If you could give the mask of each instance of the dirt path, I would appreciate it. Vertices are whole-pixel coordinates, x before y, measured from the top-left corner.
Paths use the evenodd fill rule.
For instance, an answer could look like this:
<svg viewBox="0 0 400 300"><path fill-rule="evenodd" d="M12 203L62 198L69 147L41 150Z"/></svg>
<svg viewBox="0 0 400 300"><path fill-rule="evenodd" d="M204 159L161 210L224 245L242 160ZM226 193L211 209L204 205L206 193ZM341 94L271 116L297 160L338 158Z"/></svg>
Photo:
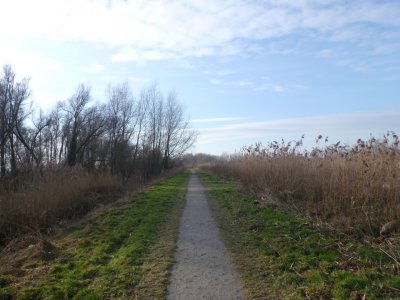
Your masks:
<svg viewBox="0 0 400 300"><path fill-rule="evenodd" d="M167 295L167 299L183 299L187 300L196 299L245 299L244 291L237 274L231 262L224 245L219 237L217 226L211 215L204 192L204 188L195 174L192 174L190 180L186 197L187 202L181 218L180 228L176 254L175 255L176 263L173 268Z"/></svg>

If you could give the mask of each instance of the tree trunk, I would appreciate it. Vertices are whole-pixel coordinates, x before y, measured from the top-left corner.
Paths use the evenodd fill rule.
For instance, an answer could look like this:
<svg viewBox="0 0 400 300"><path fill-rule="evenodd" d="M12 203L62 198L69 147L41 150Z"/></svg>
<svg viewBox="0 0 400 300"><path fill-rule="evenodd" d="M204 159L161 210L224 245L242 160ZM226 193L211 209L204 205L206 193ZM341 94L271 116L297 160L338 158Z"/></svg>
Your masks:
<svg viewBox="0 0 400 300"><path fill-rule="evenodd" d="M13 135L12 133L9 137L10 142L10 146L11 166L11 174L14 175L17 173L16 154L15 156L14 142Z"/></svg>
<svg viewBox="0 0 400 300"><path fill-rule="evenodd" d="M77 126L76 122L74 122L71 139L68 151L68 164L69 166L73 166L76 164L77 138Z"/></svg>

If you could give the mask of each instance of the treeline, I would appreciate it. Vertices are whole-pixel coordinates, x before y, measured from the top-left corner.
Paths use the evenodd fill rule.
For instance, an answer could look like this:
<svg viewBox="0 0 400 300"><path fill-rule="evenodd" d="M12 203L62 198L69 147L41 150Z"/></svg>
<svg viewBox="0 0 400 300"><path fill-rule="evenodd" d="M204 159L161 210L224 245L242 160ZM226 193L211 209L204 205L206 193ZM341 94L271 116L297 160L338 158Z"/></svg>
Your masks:
<svg viewBox="0 0 400 300"><path fill-rule="evenodd" d="M211 164L216 163L220 158L221 157L215 155L203 153L195 153L197 154L188 153L183 156L183 161L186 166L194 168L195 167L200 167Z"/></svg>
<svg viewBox="0 0 400 300"><path fill-rule="evenodd" d="M89 171L99 170L108 171L126 180L137 173L145 177L159 174L173 166L175 162L194 142L197 133L189 128L188 122L174 92L164 96L155 84L143 89L138 96L134 96L127 83L108 87L105 104L93 103L90 86L80 84L70 98L56 104L54 108L48 113L33 110L29 102L31 92L28 78L18 81L11 66L5 64L0 79L0 177L15 177L21 174L40 173L47 169L81 166Z"/></svg>
<svg viewBox="0 0 400 300"><path fill-rule="evenodd" d="M189 128L188 121L174 91L164 96L155 84L142 89L135 97L127 83L110 86L101 103L93 101L91 89L88 85L80 84L68 99L57 103L50 112L45 113L41 110L34 110L30 100L31 92L28 79L16 80L16 76L11 66L6 65L0 73L0 248L14 238L26 234L51 232L54 225L63 223L63 220L81 216L100 203L115 200L121 195L123 181L128 189L138 189L151 180L183 163L183 154L195 141L196 133Z"/></svg>

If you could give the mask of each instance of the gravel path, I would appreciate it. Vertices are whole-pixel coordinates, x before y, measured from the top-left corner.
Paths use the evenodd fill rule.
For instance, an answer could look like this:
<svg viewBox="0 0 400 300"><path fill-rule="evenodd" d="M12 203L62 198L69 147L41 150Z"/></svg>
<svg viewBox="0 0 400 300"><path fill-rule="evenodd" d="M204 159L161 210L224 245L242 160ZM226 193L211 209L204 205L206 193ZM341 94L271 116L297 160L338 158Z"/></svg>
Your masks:
<svg viewBox="0 0 400 300"><path fill-rule="evenodd" d="M218 235L218 229L215 222L212 218L204 192L204 188L195 174L192 174L189 182L188 191L186 198L187 202L182 214L180 224L179 235L175 257L177 263L173 266L167 295L167 299L175 300L180 299L184 300L199 299L245 299L244 291L237 274L231 262L224 245Z"/></svg>

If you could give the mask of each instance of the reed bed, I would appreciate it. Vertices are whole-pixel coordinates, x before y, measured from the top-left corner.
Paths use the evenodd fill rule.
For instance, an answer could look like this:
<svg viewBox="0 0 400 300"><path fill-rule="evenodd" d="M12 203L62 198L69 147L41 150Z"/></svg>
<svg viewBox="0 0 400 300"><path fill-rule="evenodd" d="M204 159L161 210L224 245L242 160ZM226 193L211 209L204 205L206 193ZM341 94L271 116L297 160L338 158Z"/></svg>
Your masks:
<svg viewBox="0 0 400 300"><path fill-rule="evenodd" d="M367 140L359 139L353 146L343 145L339 142L331 145L326 144L328 140L319 135L316 140L316 146L311 150L304 150L302 146L304 136L299 141L285 142L274 141L264 146L260 143L243 149L239 154L233 155L220 160L208 168L221 176L232 178L239 180L246 191L257 195L261 201L279 202L310 216L315 222L327 225L343 232L373 235L386 234L400 228L400 153L398 136L393 132L388 132L380 139L372 137Z"/></svg>
<svg viewBox="0 0 400 300"><path fill-rule="evenodd" d="M0 245L11 239L17 235L23 233L42 232L47 230L53 225L61 222L66 219L75 217L87 212L101 201L105 202L104 195L117 190L120 186L119 180L108 173L89 173L80 168L65 169L47 170L40 176L36 174L31 178L19 179L17 189L15 182L3 182L1 187L2 191L0 195Z"/></svg>

